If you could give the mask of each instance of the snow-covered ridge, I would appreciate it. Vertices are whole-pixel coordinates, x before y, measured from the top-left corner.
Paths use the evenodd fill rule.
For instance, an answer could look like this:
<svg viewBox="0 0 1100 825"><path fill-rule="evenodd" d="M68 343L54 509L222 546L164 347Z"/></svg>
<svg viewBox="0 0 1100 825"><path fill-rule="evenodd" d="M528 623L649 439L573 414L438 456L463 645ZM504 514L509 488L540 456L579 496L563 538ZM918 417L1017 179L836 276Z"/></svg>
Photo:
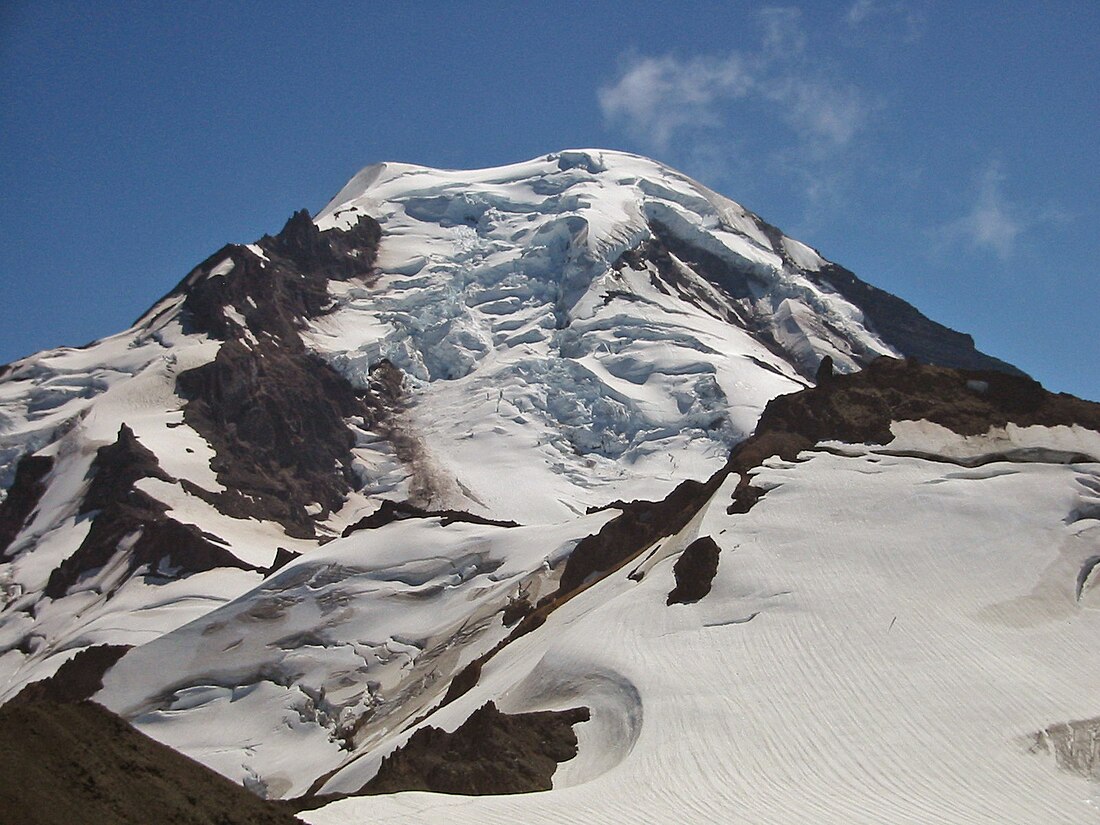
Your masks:
<svg viewBox="0 0 1100 825"><path fill-rule="evenodd" d="M383 233L374 281L334 288L335 310L304 335L308 343L355 383L363 384L371 366L386 358L405 373L410 394L409 427L425 435L425 453L438 480L435 501L520 519L558 517L618 497L658 494L676 477L709 475L731 445L749 434L768 398L803 387L824 354L848 372L878 354L898 354L863 323L862 312L833 289L804 275L826 264L811 248L780 235L738 204L654 161L621 152L574 149L503 167L466 171L437 170L408 164L379 163L358 173L314 219L321 230L349 227L364 213L378 219ZM515 495L514 485L497 483L520 470L484 464L483 455L512 455L534 435L540 460L522 472L539 476L555 493L535 509ZM653 226L730 272L728 277L668 255L663 270L641 250L657 243ZM623 485L625 471L640 483L630 493Z"/></svg>

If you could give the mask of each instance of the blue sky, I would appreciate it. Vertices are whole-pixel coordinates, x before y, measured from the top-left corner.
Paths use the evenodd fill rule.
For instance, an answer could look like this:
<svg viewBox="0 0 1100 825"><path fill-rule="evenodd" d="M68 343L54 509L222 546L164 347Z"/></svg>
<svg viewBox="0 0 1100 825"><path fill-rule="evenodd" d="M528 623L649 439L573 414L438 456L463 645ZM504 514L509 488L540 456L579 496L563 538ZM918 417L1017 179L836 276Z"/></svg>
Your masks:
<svg viewBox="0 0 1100 825"><path fill-rule="evenodd" d="M639 152L676 166L741 203L866 279L911 301L934 319L974 335L980 348L1019 365L1050 388L1100 400L1100 2L934 2L883 0L800 4L559 2L552 4L28 3L8 0L0 12L0 363L52 345L79 344L122 329L201 260L227 242L246 242L278 229L295 208L319 209L360 166L386 159L449 167L497 165L572 146L603 146Z"/></svg>

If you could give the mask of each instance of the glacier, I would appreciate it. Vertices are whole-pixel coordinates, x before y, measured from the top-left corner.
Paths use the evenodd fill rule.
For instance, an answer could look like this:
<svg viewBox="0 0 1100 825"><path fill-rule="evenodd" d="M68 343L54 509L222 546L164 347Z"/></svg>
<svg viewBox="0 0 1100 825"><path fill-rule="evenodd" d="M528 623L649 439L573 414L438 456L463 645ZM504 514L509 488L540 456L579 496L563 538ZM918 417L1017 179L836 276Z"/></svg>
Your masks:
<svg viewBox="0 0 1100 825"><path fill-rule="evenodd" d="M655 161L621 152L585 148L484 170L442 170L389 162L366 167L315 216L297 212L279 234L214 252L127 330L81 349L49 350L0 369L0 656L0 702L100 644L126 648L92 697L142 731L268 799L294 800L305 822L628 821L894 822L1083 821L1098 814L1095 739L1100 531L1100 414L1086 402L1047 394L1022 374L707 187ZM575 723L576 756L558 765L548 792L473 797L422 792L362 796L382 764L428 726L453 733L490 701L506 715L587 708L588 720ZM679 562L700 538L717 546L718 568L702 599L670 604Z"/></svg>

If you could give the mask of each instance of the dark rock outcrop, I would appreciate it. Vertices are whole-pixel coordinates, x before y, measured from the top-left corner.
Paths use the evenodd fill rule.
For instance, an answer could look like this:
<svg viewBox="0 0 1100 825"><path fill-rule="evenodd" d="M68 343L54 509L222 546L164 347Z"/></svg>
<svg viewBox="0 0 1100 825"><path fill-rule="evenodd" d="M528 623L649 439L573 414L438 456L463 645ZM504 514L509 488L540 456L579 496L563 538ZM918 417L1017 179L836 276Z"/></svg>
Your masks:
<svg viewBox="0 0 1100 825"><path fill-rule="evenodd" d="M476 686L480 678L484 662L498 651L494 650L491 654L481 657L470 662L457 673L451 681L447 691L438 707L442 707L447 705L464 695Z"/></svg>
<svg viewBox="0 0 1100 825"><path fill-rule="evenodd" d="M53 467L53 459L48 457L25 455L20 460L17 466L14 481L6 497L0 504L0 559L5 558L10 545L30 519L46 489L45 479Z"/></svg>
<svg viewBox="0 0 1100 825"><path fill-rule="evenodd" d="M617 502L609 506L624 512L605 524L599 533L582 539L570 555L561 576L556 597L568 594L580 588L588 581L620 567L658 539L673 535L681 530L718 488L726 476L726 471L719 471L706 482L690 480L684 481L663 500L656 502L638 501L626 503Z"/></svg>
<svg viewBox="0 0 1100 825"><path fill-rule="evenodd" d="M32 825L143 825L150 822L184 825L298 825L300 821L275 804L263 800L202 765L133 729L126 721L88 699L102 688L103 675L130 649L126 645L100 645L83 650L59 668L52 677L30 684L0 709L0 817Z"/></svg>
<svg viewBox="0 0 1100 825"><path fill-rule="evenodd" d="M384 500L376 511L345 528L341 537L346 537L357 531L380 528L390 523L411 518L440 518L440 524L445 527L455 523L465 523L510 528L520 526L516 522L508 520L497 520L458 510L428 510L406 502Z"/></svg>
<svg viewBox="0 0 1100 825"><path fill-rule="evenodd" d="M121 424L115 443L100 448L90 469L91 481L77 513L83 515L100 511L112 505L126 500L135 494L134 485L139 479L152 478L170 482L174 480L160 468L156 455L140 444L130 426Z"/></svg>
<svg viewBox="0 0 1100 825"><path fill-rule="evenodd" d="M375 413L346 379L317 357L276 345L249 347L237 339L225 342L212 362L178 375L177 388L187 400L183 417L216 451L211 466L226 491L211 493L190 484L188 491L209 501L225 513L240 518L252 517L276 521L295 537L314 537L313 522L339 508L355 482L350 469L354 438L344 419L354 416L373 419ZM323 510L311 517L305 507L318 502Z"/></svg>
<svg viewBox="0 0 1100 825"><path fill-rule="evenodd" d="M739 300L751 298L754 294L765 291L768 285L750 266L736 267L708 250L686 241L659 221L650 220L649 224L654 240L648 250L650 259L657 263L658 271L672 283L676 283L675 268L667 257L670 253L708 281L717 286L732 298Z"/></svg>
<svg viewBox="0 0 1100 825"><path fill-rule="evenodd" d="M574 757L577 752L577 738L571 726L589 719L588 708L509 715L501 713L491 701L477 710L452 734L430 726L417 730L406 744L384 759L378 773L360 792L364 794L393 793L407 789L470 795L519 793L551 789L552 777L558 764Z"/></svg>
<svg viewBox="0 0 1100 825"><path fill-rule="evenodd" d="M345 280L352 277L369 277L373 271L381 229L377 222L365 214L352 229L321 232L313 223L306 210L294 213L277 236L266 235L257 243L267 259L261 258L247 247L235 244L225 246L193 270L169 295L184 294L184 324L189 331L203 332L224 341L241 336L241 324L232 316L243 317L248 328L254 335L274 339L287 346L303 347L296 334L306 319L323 314L330 304L327 285L330 280ZM209 277L210 273L227 261L232 261L232 268L223 275Z"/></svg>
<svg viewBox="0 0 1100 825"><path fill-rule="evenodd" d="M902 360L881 357L856 374L835 375L813 388L775 398L766 406L753 436L735 447L725 469L742 475L727 513L746 513L765 492L749 483L749 472L771 455L794 461L800 452L822 441L832 440L850 443L886 444L894 438L889 427L893 421L928 420L963 435L982 434L1011 422L1018 425L1079 425L1100 432L1100 404L1064 394L1052 394L1028 377L994 370L974 371L922 364L913 359Z"/></svg>
<svg viewBox="0 0 1100 825"><path fill-rule="evenodd" d="M92 525L78 549L51 572L44 593L48 597L58 599L85 577L93 575L122 553L126 559L109 582L100 583L109 595L128 578L142 569L151 580L166 580L221 567L234 567L247 570L258 569L239 560L216 539L193 525L180 523L167 515L168 507L135 487L135 482L146 477L173 481L159 466L154 455L140 444L129 427L123 424L116 442L99 449L90 471L92 479L78 513L92 516Z"/></svg>
<svg viewBox="0 0 1100 825"><path fill-rule="evenodd" d="M276 555L271 565L264 571L266 577L280 570L280 569L301 556L301 553L295 552L279 546L276 551Z"/></svg>
<svg viewBox="0 0 1100 825"><path fill-rule="evenodd" d="M674 565L673 569L676 585L668 595L666 604L686 604L698 601L709 593L719 565L720 548L710 536L698 538L685 548Z"/></svg>
<svg viewBox="0 0 1100 825"><path fill-rule="evenodd" d="M708 251L691 245L679 238L659 222L651 221L649 225L652 235L637 247L626 250L614 264L616 270L628 266L636 270L644 270L649 263L657 273L651 277L651 286L666 295L675 295L720 320L749 329L767 346L778 353L781 349L770 333L760 325L754 325L748 317L715 300L713 295L685 277L676 259L717 287L736 302L752 296L754 288L760 291L767 286L750 269L733 267Z"/></svg>
<svg viewBox="0 0 1100 825"><path fill-rule="evenodd" d="M1049 392L1029 378L997 371L959 370L882 357L860 372L836 377L822 386L775 398L764 410L753 439L770 439L777 444L785 435L789 441L776 451L785 458L794 458L792 451L799 445L808 446L823 440L883 444L892 440L891 421L930 420L963 435L982 434L995 427L1013 423L1022 427L1035 424L1048 426L1077 424L1100 431L1100 404ZM744 461L745 452L755 447L751 440L734 452Z"/></svg>

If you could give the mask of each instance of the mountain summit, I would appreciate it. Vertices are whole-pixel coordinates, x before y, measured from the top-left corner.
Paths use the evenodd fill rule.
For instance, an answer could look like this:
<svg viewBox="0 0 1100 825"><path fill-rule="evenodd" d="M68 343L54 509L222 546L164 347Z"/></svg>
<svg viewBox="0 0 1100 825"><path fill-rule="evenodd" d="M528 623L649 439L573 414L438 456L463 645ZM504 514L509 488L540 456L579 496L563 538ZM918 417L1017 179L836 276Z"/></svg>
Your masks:
<svg viewBox="0 0 1100 825"><path fill-rule="evenodd" d="M45 351L0 369L0 700L9 700L43 679L70 682L142 731L266 798L292 800L310 822L476 820L499 815L534 821L716 821L733 813L755 821L1080 821L1098 797L1095 631L1100 630L1095 571L1100 546L1100 407L1046 391L1021 373L724 197L658 162L619 152L575 149L500 168L454 172L386 162L361 170L316 217L298 211L278 234L216 251L126 331L83 348ZM433 801L397 790L485 795ZM550 796L501 796L553 787Z"/></svg>

